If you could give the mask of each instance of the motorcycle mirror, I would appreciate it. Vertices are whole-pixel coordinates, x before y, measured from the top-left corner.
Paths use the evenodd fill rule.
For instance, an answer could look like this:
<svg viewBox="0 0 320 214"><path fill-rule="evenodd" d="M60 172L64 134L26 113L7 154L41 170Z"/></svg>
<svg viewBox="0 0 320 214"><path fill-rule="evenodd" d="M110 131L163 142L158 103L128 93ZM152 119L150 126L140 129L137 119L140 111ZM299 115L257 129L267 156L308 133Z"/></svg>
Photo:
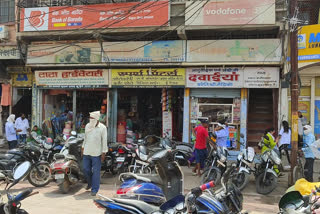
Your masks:
<svg viewBox="0 0 320 214"><path fill-rule="evenodd" d="M240 135L240 138L244 138L244 134L242 132Z"/></svg>
<svg viewBox="0 0 320 214"><path fill-rule="evenodd" d="M9 189L15 185L26 176L28 175L31 169L31 163L32 162L26 161L22 163L17 167L15 168L13 176L14 180L13 182L8 189Z"/></svg>

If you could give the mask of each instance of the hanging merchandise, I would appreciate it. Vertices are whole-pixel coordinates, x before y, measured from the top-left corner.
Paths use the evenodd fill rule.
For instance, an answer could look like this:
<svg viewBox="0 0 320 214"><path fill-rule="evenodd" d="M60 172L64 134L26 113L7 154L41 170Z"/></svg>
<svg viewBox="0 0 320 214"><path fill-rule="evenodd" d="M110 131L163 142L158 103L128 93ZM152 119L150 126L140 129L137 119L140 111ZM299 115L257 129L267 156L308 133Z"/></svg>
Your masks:
<svg viewBox="0 0 320 214"><path fill-rule="evenodd" d="M10 84L2 84L2 89L1 104L3 106L10 106L11 104L11 97L10 88L11 88Z"/></svg>
<svg viewBox="0 0 320 214"><path fill-rule="evenodd" d="M167 91L164 87L162 90L162 111L166 111L167 109Z"/></svg>
<svg viewBox="0 0 320 214"><path fill-rule="evenodd" d="M118 122L117 129L117 142L124 143L125 143L126 139L126 122Z"/></svg>

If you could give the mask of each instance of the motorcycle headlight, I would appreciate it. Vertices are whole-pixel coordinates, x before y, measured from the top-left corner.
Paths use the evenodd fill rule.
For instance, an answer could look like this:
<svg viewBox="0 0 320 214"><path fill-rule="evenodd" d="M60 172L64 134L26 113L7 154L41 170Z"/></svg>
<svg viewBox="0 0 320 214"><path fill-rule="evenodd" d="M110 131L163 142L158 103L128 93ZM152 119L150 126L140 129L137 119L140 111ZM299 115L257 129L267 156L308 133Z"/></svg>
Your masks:
<svg viewBox="0 0 320 214"><path fill-rule="evenodd" d="M139 153L139 155L141 159L141 160L146 161L147 161L148 157L148 156L142 153Z"/></svg>
<svg viewBox="0 0 320 214"><path fill-rule="evenodd" d="M221 162L225 162L226 161L226 157L222 154L220 156L220 160Z"/></svg>
<svg viewBox="0 0 320 214"><path fill-rule="evenodd" d="M263 153L261 157L264 162L267 162L268 158L268 152L264 152L266 153Z"/></svg>

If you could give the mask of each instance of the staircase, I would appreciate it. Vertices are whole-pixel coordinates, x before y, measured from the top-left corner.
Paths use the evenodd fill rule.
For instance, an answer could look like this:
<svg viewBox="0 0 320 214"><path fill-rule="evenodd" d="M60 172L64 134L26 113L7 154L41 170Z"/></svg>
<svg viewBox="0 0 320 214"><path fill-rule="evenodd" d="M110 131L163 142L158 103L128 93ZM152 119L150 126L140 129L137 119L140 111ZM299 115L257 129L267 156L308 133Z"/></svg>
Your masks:
<svg viewBox="0 0 320 214"><path fill-rule="evenodd" d="M248 124L248 136L247 140L248 142L248 146L255 147L260 140L266 128L271 128L273 125L273 104L272 89L251 89L249 95L249 101Z"/></svg>

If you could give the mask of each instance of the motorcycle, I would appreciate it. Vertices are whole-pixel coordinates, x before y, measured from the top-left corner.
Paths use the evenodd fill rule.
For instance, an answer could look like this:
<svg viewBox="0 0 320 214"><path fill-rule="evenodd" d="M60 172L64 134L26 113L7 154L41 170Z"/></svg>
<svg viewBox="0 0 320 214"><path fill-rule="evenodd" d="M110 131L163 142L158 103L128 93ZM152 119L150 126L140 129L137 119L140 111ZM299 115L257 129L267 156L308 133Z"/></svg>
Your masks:
<svg viewBox="0 0 320 214"><path fill-rule="evenodd" d="M222 187L212 194L208 189L214 186L214 182L210 182L202 185L200 187L194 188L185 196L179 195L166 202L159 207L147 203L142 201L129 199L112 199L99 195L103 199L98 199L94 200L94 204L99 208L104 209L106 214L136 214L169 214L178 213L182 214L193 213L211 213L215 214L230 213L241 213L243 200L242 194L232 183L229 185L229 176L231 171L229 169L224 175L222 179Z"/></svg>
<svg viewBox="0 0 320 214"><path fill-rule="evenodd" d="M106 157L104 162L102 164L101 169L105 171L104 172L103 177L107 172L111 172L114 175L118 173L117 169L116 154L118 153L118 149L120 145L121 144L115 143L108 145L108 152L106 153Z"/></svg>
<svg viewBox="0 0 320 214"><path fill-rule="evenodd" d="M84 139L73 136L69 138L60 153L54 155L54 159L55 161L51 164L50 168L53 176L54 176L55 180L59 187L59 190L63 193L68 193L72 185L76 184L79 180L83 178L83 172L81 162L81 147Z"/></svg>
<svg viewBox="0 0 320 214"><path fill-rule="evenodd" d="M119 176L120 181L122 182L119 189L117 191L117 195L122 198L132 199L136 199L144 201L152 204L159 205L168 200L174 197L183 193L183 173L180 167L174 160L174 153L169 150L164 149L157 152L152 155L147 161L152 165L154 165L157 173L155 174L144 174L124 173Z"/></svg>
<svg viewBox="0 0 320 214"><path fill-rule="evenodd" d="M279 165L281 164L281 160L279 156L275 151L270 148L264 152L261 156L261 163L256 166L255 165L256 189L259 194L263 194L265 195L270 193L275 189L277 185L278 175L274 169L274 165ZM264 145L269 146L265 144L264 143L264 139L264 138L268 136L262 137L262 138L260 142L259 141L259 145L261 148L263 144Z"/></svg>
<svg viewBox="0 0 320 214"><path fill-rule="evenodd" d="M7 175L12 179L14 169L21 163L25 161L28 161L32 163L32 166L30 172L27 176L29 183L36 187L43 187L50 183L51 179L50 167L48 162L40 160L41 152L37 146L27 145L21 145L20 147L15 149L9 150L6 154L1 156L0 165L0 169Z"/></svg>
<svg viewBox="0 0 320 214"><path fill-rule="evenodd" d="M15 168L15 170L13 176L13 181L9 187L8 186L10 182L9 181L10 179L4 175L5 174L0 173L0 177L6 180L7 184L6 189L5 187L5 192L7 196L7 202L1 201L0 204L0 214L28 214L28 212L23 209L21 209L21 201L33 195L38 194L38 192L36 192L32 193L32 189L28 189L22 192L17 195L9 194L9 190L18 183L24 178L29 175L31 170L32 170L32 163L28 161L25 161Z"/></svg>
<svg viewBox="0 0 320 214"><path fill-rule="evenodd" d="M178 162L180 166L186 166L188 163L188 159L192 156L193 152L193 145L191 144L179 142L174 141L173 144L175 145L175 149L176 153L174 159Z"/></svg>
<svg viewBox="0 0 320 214"><path fill-rule="evenodd" d="M226 170L227 168L227 161L228 151L226 147L218 147L215 151L212 147L211 149L205 163L203 175L202 173L201 178L201 183L206 183L210 181L214 181L217 185L220 183L221 177Z"/></svg>

